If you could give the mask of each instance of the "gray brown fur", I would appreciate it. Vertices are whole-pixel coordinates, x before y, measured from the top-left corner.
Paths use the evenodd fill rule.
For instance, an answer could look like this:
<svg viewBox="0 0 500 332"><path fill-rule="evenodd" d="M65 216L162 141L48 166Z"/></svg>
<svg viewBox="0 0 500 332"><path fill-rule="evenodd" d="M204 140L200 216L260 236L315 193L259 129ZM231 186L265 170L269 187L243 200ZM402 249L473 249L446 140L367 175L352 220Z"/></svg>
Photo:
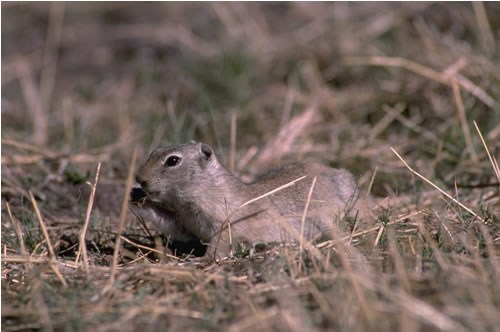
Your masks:
<svg viewBox="0 0 500 332"><path fill-rule="evenodd" d="M305 224L304 236L310 238L331 228L333 222L345 216L352 208L357 199L357 186L352 174L343 169L334 169L320 164L310 163L295 163L276 168L259 177L252 183L244 183L221 165L211 147L202 143L191 142L184 144L157 148L138 172L136 178L147 196L145 204L140 208L135 208L141 216L154 223L162 233L173 240L186 241L198 238L203 242L208 244L211 252L218 243L217 253L228 254L230 248L227 226L228 218L231 223L231 233L234 244L241 239L253 242L281 241L285 239L295 239L300 232L302 216L313 179L317 177ZM248 201L297 179L303 176L307 176L293 185L239 209L241 205ZM177 166L165 166L166 160L173 155L182 158Z"/></svg>

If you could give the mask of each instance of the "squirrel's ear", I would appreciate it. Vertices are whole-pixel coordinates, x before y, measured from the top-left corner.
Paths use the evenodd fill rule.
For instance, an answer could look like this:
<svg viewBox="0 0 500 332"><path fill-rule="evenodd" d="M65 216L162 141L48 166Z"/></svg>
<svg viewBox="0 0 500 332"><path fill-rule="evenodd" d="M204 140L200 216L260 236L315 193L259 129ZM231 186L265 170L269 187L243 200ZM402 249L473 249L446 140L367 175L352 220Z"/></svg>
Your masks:
<svg viewBox="0 0 500 332"><path fill-rule="evenodd" d="M201 160L203 165L210 160L214 153L212 148L209 145L202 143L199 144L200 158Z"/></svg>

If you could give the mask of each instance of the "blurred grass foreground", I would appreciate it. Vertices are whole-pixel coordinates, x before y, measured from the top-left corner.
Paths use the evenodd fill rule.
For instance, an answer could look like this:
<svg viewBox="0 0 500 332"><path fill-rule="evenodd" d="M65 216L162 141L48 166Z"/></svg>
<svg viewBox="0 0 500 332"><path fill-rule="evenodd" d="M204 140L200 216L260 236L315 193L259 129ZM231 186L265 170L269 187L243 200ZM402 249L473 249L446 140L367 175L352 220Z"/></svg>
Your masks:
<svg viewBox="0 0 500 332"><path fill-rule="evenodd" d="M86 2L28 3L2 2L1 201L1 324L4 331L156 331L160 330L247 331L498 331L500 324L500 168L500 5L494 2L452 3L239 3L154 3ZM335 233L303 252L291 244L263 244L216 263L189 255L174 256L150 225L141 223L127 210L119 218L134 149L140 164L157 145L184 142L193 139L213 145L225 165L246 180L264 169L291 160L313 160L354 172L362 190L378 204L366 218L345 222L346 233ZM117 243L120 255L113 257Z"/></svg>

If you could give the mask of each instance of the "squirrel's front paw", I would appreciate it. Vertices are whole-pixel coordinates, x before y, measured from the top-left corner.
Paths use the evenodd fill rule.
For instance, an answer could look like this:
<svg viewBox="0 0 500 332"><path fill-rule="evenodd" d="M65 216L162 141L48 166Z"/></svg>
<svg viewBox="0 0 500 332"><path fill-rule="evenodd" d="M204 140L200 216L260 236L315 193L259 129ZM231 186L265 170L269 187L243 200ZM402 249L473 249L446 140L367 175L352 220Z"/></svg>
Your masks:
<svg viewBox="0 0 500 332"><path fill-rule="evenodd" d="M147 196L145 192L140 188L136 187L138 188L132 188L132 189L130 193L130 199L131 203L140 207L141 207L144 205L147 198Z"/></svg>

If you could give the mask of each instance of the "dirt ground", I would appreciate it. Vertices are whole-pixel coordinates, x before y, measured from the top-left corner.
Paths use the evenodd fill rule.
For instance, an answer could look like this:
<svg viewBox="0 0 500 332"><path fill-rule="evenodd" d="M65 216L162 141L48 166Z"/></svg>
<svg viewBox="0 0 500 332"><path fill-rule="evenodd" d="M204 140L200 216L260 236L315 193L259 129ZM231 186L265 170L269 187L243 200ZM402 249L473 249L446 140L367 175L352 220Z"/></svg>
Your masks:
<svg viewBox="0 0 500 332"><path fill-rule="evenodd" d="M32 3L2 2L1 137L1 324L4 331L156 331L160 330L261 331L498 331L500 324L500 97L500 5L496 3L210 3L132 3L128 2ZM127 178L132 171L133 150L140 165L155 146L186 142L193 139L211 144L225 165L247 181L269 167L291 160L309 160L353 171L364 196L371 195L370 215L345 222L346 231L336 230L303 252L291 243L260 244L227 259L215 261L190 255L173 255L151 225L142 223L127 209Z"/></svg>

